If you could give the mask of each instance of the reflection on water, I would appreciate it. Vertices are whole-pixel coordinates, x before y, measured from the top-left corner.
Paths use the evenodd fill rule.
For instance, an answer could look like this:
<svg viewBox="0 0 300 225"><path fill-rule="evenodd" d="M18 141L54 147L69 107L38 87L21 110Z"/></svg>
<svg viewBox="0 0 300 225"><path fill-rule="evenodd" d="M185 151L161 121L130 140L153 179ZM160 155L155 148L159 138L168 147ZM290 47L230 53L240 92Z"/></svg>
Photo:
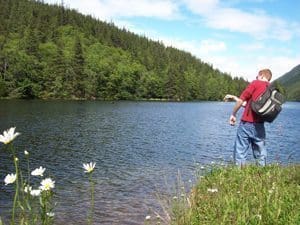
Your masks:
<svg viewBox="0 0 300 225"><path fill-rule="evenodd" d="M233 107L231 103L202 102L198 103L123 102L73 101L4 101L0 102L0 132L14 125L23 134L16 139L15 144L21 155L26 148L31 154L31 169L44 165L56 181L56 192L58 204L56 208L56 224L62 224L64 220L71 224L86 224L89 202L88 181L82 169L82 163L93 161L97 162L94 177L96 181L95 198L95 213L94 220L96 224L142 224L146 215L154 211L159 211L159 203L155 197L157 193L168 194L172 192L178 171L180 171L184 181L194 178L194 172L197 164L203 165L218 161L231 162L232 147L236 132L236 127L228 126L228 118ZM300 162L299 147L300 122L298 118L300 114L300 103L287 103L278 119L271 125L267 124L267 144L269 151L269 161ZM0 216L3 216L10 204L11 197L8 188L0 183ZM0 149L0 172L1 180L13 168L5 153Z"/></svg>

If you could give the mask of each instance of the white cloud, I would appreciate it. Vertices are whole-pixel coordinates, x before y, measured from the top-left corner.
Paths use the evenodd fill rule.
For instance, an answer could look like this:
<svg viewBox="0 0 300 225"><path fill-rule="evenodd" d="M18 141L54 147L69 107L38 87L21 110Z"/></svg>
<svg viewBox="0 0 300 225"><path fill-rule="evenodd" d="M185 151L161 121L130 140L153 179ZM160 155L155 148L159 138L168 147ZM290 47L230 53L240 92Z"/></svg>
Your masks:
<svg viewBox="0 0 300 225"><path fill-rule="evenodd" d="M207 53L214 52L225 51L226 49L226 45L225 43L221 41L211 40L203 40L200 42L199 51L202 53Z"/></svg>
<svg viewBox="0 0 300 225"><path fill-rule="evenodd" d="M200 0L202 1L196 0L182 0L184 5L191 11L196 14L204 15L208 14L214 10L218 5L219 4L219 0Z"/></svg>
<svg viewBox="0 0 300 225"><path fill-rule="evenodd" d="M251 81L255 78L259 70L266 68L271 69L273 76L272 80L276 79L290 70L300 63L300 54L287 56L272 55L272 52L263 55L247 54L248 50L254 51L258 50L265 53L267 48L261 43L255 43L248 46L244 46L245 52L241 51L239 55L234 55L230 52L226 51L227 47L225 43L221 41L209 39L210 40L194 41L196 40L188 41L165 37L161 37L161 39L166 45L171 46L190 52L201 60L210 64L215 68L218 68L220 71L228 73L234 76L242 77L247 80ZM155 40L154 35L153 38Z"/></svg>
<svg viewBox="0 0 300 225"><path fill-rule="evenodd" d="M253 43L243 44L239 46L240 49L247 52L257 51L265 48L264 44L259 42L257 42Z"/></svg>
<svg viewBox="0 0 300 225"><path fill-rule="evenodd" d="M170 38L162 37L161 39L167 46L171 46L176 48L190 52L196 56L201 56L217 52L221 52L226 50L226 45L224 42L210 39L198 41L194 40L190 41L187 41L179 39Z"/></svg>
<svg viewBox="0 0 300 225"><path fill-rule="evenodd" d="M250 81L254 79L260 69L268 68L272 71L273 75L272 81L278 78L284 74L289 71L294 67L299 64L300 60L300 55L295 57L277 56L267 56L251 57L244 61L237 56L225 56L227 57L217 55L213 55L208 57L209 61L213 62L213 66L219 69L224 72L230 73L233 76L241 76L246 79Z"/></svg>
<svg viewBox="0 0 300 225"><path fill-rule="evenodd" d="M112 0L90 0L86 1L78 0L64 0L65 5L75 9L84 14L88 14L93 16L99 19L108 21L123 17L150 17L162 19L174 19L180 17L178 5L174 1L170 0L138 0L140 1L132 0L120 0L116 1ZM46 0L46 2L51 3L56 3L60 4L60 0Z"/></svg>
<svg viewBox="0 0 300 225"><path fill-rule="evenodd" d="M293 57L283 56L262 56L257 59L257 67L260 68L270 68L273 74L273 76L272 80L274 80L278 78L280 76L291 70L294 67L299 64L300 60L300 54L298 53L299 54Z"/></svg>
<svg viewBox="0 0 300 225"><path fill-rule="evenodd" d="M245 33L258 39L263 39L270 38L284 41L288 40L297 35L296 31L300 29L300 24L298 23L289 24L284 20L280 18L274 17L267 14L263 10L258 10L249 12L241 10L236 8L230 7L223 7L218 0L207 0L203 1L189 0L183 0L190 11L201 16L204 20L205 24L209 27L215 29L220 29L235 32Z"/></svg>
<svg viewBox="0 0 300 225"><path fill-rule="evenodd" d="M269 26L270 22L268 18L262 15L256 15L249 13L243 12L239 10L230 8L224 9L218 9L213 13L206 16L206 21L208 26L218 29L226 29L226 30L252 34L259 35L260 37L265 36L265 29Z"/></svg>

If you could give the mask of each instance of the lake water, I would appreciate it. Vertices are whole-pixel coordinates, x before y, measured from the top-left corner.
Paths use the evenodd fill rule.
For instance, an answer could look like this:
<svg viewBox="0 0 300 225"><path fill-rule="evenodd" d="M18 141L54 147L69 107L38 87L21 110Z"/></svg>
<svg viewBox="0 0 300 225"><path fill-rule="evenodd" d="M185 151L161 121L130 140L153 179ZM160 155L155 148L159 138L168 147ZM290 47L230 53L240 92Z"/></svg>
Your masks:
<svg viewBox="0 0 300 225"><path fill-rule="evenodd" d="M1 100L0 105L0 133L9 128L16 125L16 131L23 133L14 142L20 161L24 163L23 153L25 149L30 152L30 164L31 170L40 166L46 167L46 175L54 178L57 184L55 189L57 204L55 211L56 215L55 224L85 224L89 207L89 201L88 180L82 169L82 163L93 161L97 163L93 176L96 182L95 193L95 211L94 218L95 224L118 224L122 225L137 224L143 224L146 215L154 215L154 211L162 212L156 195L172 195L179 172L186 186L190 185L190 181L194 181L196 168L203 165L220 162L229 163L232 159L232 148L236 133L236 127L232 127L227 123L234 103L210 102L177 103L163 102L111 102L89 101L41 101ZM267 134L268 162L300 163L300 103L286 103L282 112L274 123L266 125ZM1 144L0 149L0 215L2 219L11 205L12 191L10 186L4 186L3 180L6 174L13 172L12 162ZM250 154L249 161L253 158Z"/></svg>

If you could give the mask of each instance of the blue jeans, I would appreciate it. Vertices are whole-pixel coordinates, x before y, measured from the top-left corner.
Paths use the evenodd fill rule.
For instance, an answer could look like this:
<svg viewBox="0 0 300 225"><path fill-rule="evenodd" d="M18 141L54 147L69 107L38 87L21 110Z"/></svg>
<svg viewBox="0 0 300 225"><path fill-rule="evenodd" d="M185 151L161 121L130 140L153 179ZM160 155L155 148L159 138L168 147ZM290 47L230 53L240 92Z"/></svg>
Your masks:
<svg viewBox="0 0 300 225"><path fill-rule="evenodd" d="M250 147L252 147L253 155L259 165L265 166L266 164L267 151L265 145L265 136L266 138L264 123L253 123L241 121L238 128L237 132L237 136L235 141L234 150L234 160L236 165L241 166L245 164L246 162L248 151Z"/></svg>

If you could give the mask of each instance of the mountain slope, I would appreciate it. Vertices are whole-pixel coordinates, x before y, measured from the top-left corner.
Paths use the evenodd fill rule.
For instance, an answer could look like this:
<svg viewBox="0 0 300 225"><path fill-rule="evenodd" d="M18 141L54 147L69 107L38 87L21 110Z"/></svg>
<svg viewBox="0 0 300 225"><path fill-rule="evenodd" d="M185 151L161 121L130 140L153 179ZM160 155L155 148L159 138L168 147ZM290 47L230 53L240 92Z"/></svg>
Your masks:
<svg viewBox="0 0 300 225"><path fill-rule="evenodd" d="M276 80L284 87L287 97L288 100L296 101L300 101L300 64L299 64L290 71L285 74Z"/></svg>
<svg viewBox="0 0 300 225"><path fill-rule="evenodd" d="M221 100L227 92L238 95L246 85L246 81L240 78L233 78L228 74L223 73L197 58L189 53L170 47L166 47L161 43L132 33L124 29L119 29L111 23L103 22L64 7L60 5L51 5L45 4L41 1L15 0L0 0L0 97L17 98L41 98L46 99L51 98L66 99L75 98L85 99L89 98L96 99L150 99L187 100Z"/></svg>

